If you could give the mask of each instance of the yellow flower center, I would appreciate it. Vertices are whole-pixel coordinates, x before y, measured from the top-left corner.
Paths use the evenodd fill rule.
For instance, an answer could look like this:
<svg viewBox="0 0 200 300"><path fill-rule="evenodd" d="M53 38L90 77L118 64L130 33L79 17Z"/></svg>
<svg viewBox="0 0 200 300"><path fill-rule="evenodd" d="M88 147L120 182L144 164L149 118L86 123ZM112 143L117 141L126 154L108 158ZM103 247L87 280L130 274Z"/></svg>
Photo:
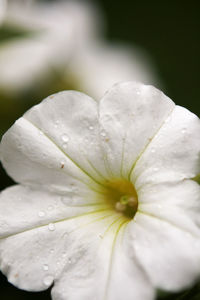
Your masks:
<svg viewBox="0 0 200 300"><path fill-rule="evenodd" d="M131 219L134 217L137 211L138 205L138 198L137 193L132 183L126 180L122 179L117 179L115 180L109 181L106 185L107 187L106 200L113 205L113 207L116 211L121 213L128 218Z"/></svg>

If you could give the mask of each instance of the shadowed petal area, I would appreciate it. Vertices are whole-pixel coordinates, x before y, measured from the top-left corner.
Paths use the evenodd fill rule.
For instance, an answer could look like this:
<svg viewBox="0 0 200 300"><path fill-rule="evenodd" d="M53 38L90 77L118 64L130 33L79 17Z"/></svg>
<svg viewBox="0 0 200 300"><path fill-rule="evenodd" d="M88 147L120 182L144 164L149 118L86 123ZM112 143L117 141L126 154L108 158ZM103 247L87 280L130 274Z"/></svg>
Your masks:
<svg viewBox="0 0 200 300"><path fill-rule="evenodd" d="M177 291L190 286L199 275L200 255L200 237L199 228L200 224L199 220L200 202L199 204L200 194L200 188L198 184L188 180L180 183L168 184L159 184L152 187L148 186L143 188L139 193L141 201L134 222L127 226L128 237L127 240L131 243L135 251L137 259L144 268L156 287L165 290Z"/></svg>
<svg viewBox="0 0 200 300"><path fill-rule="evenodd" d="M132 173L131 177L137 189L144 185L165 182L172 182L195 177L200 171L200 121L198 117L183 107L176 106L174 110L147 148L138 161Z"/></svg>
<svg viewBox="0 0 200 300"><path fill-rule="evenodd" d="M130 174L135 163L141 153L142 153L163 124L166 119L171 113L175 105L170 99L157 89L151 86L146 86L140 83L134 82L128 82L115 85L105 94L100 103L100 118L101 134L103 149L106 157L106 161L111 173L115 175L115 176L129 178Z"/></svg>

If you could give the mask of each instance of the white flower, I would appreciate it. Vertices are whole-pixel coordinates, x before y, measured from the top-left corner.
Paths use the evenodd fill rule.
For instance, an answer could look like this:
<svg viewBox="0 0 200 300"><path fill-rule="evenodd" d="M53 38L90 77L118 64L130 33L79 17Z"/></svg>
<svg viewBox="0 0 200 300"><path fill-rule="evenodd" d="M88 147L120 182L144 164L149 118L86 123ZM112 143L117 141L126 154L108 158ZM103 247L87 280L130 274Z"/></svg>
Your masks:
<svg viewBox="0 0 200 300"><path fill-rule="evenodd" d="M160 87L160 84L154 73L153 65L147 55L140 50L133 49L123 45L111 45L103 40L101 35L103 24L99 15L99 11L85 3L74 1L59 2L53 5L37 5L22 7L19 2L16 0L8 11L6 22L33 32L25 37L18 39L12 39L0 46L0 88L16 91L26 88L32 84L37 84L41 79L45 80L51 72L56 71L63 72L63 78L67 83L72 82L77 90L87 93L97 99L101 98L106 90L115 83L128 80L135 80L150 84L155 84Z"/></svg>
<svg viewBox="0 0 200 300"><path fill-rule="evenodd" d="M7 87L16 90L23 88L32 83L39 76L45 75L48 71L62 66L64 62L68 60L71 53L76 48L80 49L91 39L95 40L101 30L101 25L99 13L93 6L79 1L67 1L63 2L59 1L53 4L31 3L26 1L27 6L23 1L9 1L8 6L7 15L4 22L6 25L27 30L32 32L23 37L11 39L1 45L0 50L0 65L1 87Z"/></svg>
<svg viewBox="0 0 200 300"><path fill-rule="evenodd" d="M2 139L1 148L1 160L8 173L18 184L3 191L0 196L0 267L10 282L20 288L31 291L38 291L46 289L54 282L52 297L57 300L103 300L146 300L153 299L155 288L174 291L190 286L200 275L200 245L199 238L200 186L192 179L200 173L199 161L200 145L200 122L198 117L184 108L177 106L159 90L139 83L127 82L115 86L105 94L99 103L84 94L73 91L62 92L49 97L40 104L32 108L9 129Z"/></svg>
<svg viewBox="0 0 200 300"><path fill-rule="evenodd" d="M74 51L66 67L66 77L74 77L80 86L80 90L97 99L101 99L105 91L109 89L112 85L116 83L133 80L136 81L140 81L147 84L153 84L160 87L161 83L158 79L154 70L153 64L147 54L141 49L133 48L124 44L111 44L100 41L93 43L89 43L79 51Z"/></svg>
<svg viewBox="0 0 200 300"><path fill-rule="evenodd" d="M4 19L6 8L7 3L6 0L0 0L0 25L1 23Z"/></svg>

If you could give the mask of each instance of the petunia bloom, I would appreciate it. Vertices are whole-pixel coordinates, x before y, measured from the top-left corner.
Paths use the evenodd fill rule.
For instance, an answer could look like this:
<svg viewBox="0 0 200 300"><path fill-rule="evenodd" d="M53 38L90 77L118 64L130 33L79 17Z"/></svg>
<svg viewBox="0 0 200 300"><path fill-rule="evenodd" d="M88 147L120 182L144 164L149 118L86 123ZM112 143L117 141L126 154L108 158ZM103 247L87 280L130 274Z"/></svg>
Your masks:
<svg viewBox="0 0 200 300"><path fill-rule="evenodd" d="M156 75L154 66L147 54L140 49L131 48L122 44L114 45L104 41L103 32L104 23L102 14L97 8L90 3L83 1L68 0L66 1L57 1L53 4L47 3L31 3L26 1L26 7L24 1L8 1L8 8L4 23L4 26L20 28L28 33L10 39L1 44L0 49L0 90L3 90L6 94L11 92L15 95L20 92L29 88L41 86L41 82L47 81L47 86L53 83L48 84L48 79L52 79L56 87L56 80L62 81L62 89L76 89L100 99L103 95L104 91L117 82L129 80L141 81L150 84L161 85ZM56 77L62 74L61 79Z"/></svg>
<svg viewBox="0 0 200 300"><path fill-rule="evenodd" d="M0 268L11 283L20 288L31 291L45 290L53 284L52 294L53 300L103 300L147 300L154 299L156 289L175 291L188 287L193 284L200 274L200 224L199 220L200 206L200 188L195 179L200 172L200 119L185 108L178 106L160 91L153 87L134 82L127 82L113 86L99 102L81 93L73 91L61 92L50 97L31 109L11 127L1 140L1 161L7 172L18 184L3 191L0 195Z"/></svg>
<svg viewBox="0 0 200 300"><path fill-rule="evenodd" d="M56 3L41 3L37 1L13 1L8 1L7 10L4 17L3 27L15 28L25 33L20 36L9 39L0 44L0 73L1 77L0 88L16 91L26 88L45 75L50 71L55 72L64 65L70 58L71 53L77 48L81 51L81 48L91 40L95 40L100 35L101 29L101 17L99 11L90 3L82 3L82 1L66 0L68 1L56 1Z"/></svg>

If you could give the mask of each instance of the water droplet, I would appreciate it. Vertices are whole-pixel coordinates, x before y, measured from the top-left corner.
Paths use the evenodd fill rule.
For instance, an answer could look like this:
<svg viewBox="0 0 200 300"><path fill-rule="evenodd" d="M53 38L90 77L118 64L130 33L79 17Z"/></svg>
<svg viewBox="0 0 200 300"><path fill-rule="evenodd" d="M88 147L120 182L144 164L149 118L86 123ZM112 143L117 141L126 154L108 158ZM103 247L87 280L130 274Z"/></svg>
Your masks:
<svg viewBox="0 0 200 300"><path fill-rule="evenodd" d="M49 212L51 210L53 210L53 206L49 206L48 208Z"/></svg>
<svg viewBox="0 0 200 300"><path fill-rule="evenodd" d="M56 129L58 127L59 123L59 121L57 120L54 125Z"/></svg>
<svg viewBox="0 0 200 300"><path fill-rule="evenodd" d="M62 138L63 142L67 143L69 140L69 139L68 135L64 134L63 133Z"/></svg>
<svg viewBox="0 0 200 300"><path fill-rule="evenodd" d="M60 198L62 203L66 205L69 205L73 203L73 194L72 194L70 195L68 196L70 197L65 197L63 196Z"/></svg>
<svg viewBox="0 0 200 300"><path fill-rule="evenodd" d="M101 133L100 133L102 137L105 137L106 135L105 131L101 131Z"/></svg>
<svg viewBox="0 0 200 300"><path fill-rule="evenodd" d="M50 253L53 254L54 253L54 249L50 249Z"/></svg>
<svg viewBox="0 0 200 300"><path fill-rule="evenodd" d="M40 217L44 217L45 216L45 212L43 211L39 211L38 216Z"/></svg>
<svg viewBox="0 0 200 300"><path fill-rule="evenodd" d="M68 263L71 264L72 262L71 258L68 258Z"/></svg>
<svg viewBox="0 0 200 300"><path fill-rule="evenodd" d="M140 95L141 91L140 93L140 90L136 89L136 94L139 95Z"/></svg>
<svg viewBox="0 0 200 300"><path fill-rule="evenodd" d="M44 285L49 286L53 283L53 276L51 275L49 275L45 277L43 281Z"/></svg>
<svg viewBox="0 0 200 300"><path fill-rule="evenodd" d="M66 149L68 145L68 143L66 142L64 143L62 144L64 145L62 145L64 149Z"/></svg>
<svg viewBox="0 0 200 300"><path fill-rule="evenodd" d="M92 130L95 128L93 126L89 126L89 129Z"/></svg>
<svg viewBox="0 0 200 300"><path fill-rule="evenodd" d="M48 225L48 227L50 231L54 231L55 229L55 224L51 223Z"/></svg>
<svg viewBox="0 0 200 300"><path fill-rule="evenodd" d="M153 148L152 147L151 153L155 153L155 149Z"/></svg>
<svg viewBox="0 0 200 300"><path fill-rule="evenodd" d="M154 166L153 171L157 172L159 170L156 166L155 168Z"/></svg>
<svg viewBox="0 0 200 300"><path fill-rule="evenodd" d="M44 264L43 269L46 271L48 271L49 268L47 264Z"/></svg>
<svg viewBox="0 0 200 300"><path fill-rule="evenodd" d="M184 128L180 131L184 134L185 134L186 130L186 128Z"/></svg>

